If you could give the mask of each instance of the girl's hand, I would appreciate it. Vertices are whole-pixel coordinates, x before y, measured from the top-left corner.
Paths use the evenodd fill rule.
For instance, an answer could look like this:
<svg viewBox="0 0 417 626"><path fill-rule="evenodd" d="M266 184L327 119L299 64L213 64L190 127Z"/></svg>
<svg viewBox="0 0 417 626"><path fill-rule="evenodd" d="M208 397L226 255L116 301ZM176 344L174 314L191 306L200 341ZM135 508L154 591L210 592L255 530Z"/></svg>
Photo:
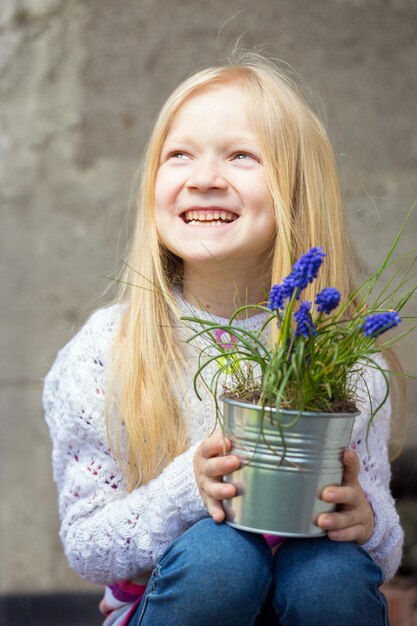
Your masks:
<svg viewBox="0 0 417 626"><path fill-rule="evenodd" d="M219 523L225 520L225 514L222 503L222 499L228 499L233 498L236 494L236 488L234 485L222 482L222 477L239 468L240 462L237 456L225 454L230 451L232 446L230 440L224 439L221 431L217 431L201 443L194 456L194 470L197 483L203 500L207 507L209 513L212 517L214 521Z"/></svg>
<svg viewBox="0 0 417 626"><path fill-rule="evenodd" d="M374 518L372 509L359 482L359 475L360 463L356 454L351 450L345 450L343 457L344 469L342 487L330 486L325 488L321 495L321 499L326 502L335 503L339 505L336 512L320 514L316 524L324 530L328 530L328 538L337 541L354 541L361 545L369 540L374 530Z"/></svg>

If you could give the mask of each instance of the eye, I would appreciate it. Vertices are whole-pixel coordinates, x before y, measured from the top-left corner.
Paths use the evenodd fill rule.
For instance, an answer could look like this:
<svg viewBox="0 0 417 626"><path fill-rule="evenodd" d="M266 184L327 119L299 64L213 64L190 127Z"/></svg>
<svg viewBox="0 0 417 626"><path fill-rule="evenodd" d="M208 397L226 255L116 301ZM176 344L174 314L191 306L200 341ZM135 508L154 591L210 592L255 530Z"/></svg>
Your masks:
<svg viewBox="0 0 417 626"><path fill-rule="evenodd" d="M186 159L190 158L188 154L187 153L182 151L177 150L169 153L168 156L169 159Z"/></svg>
<svg viewBox="0 0 417 626"><path fill-rule="evenodd" d="M259 157L252 153L243 151L233 153L232 158L234 160L241 160L239 161L248 160L256 160L254 161L260 162L260 161Z"/></svg>

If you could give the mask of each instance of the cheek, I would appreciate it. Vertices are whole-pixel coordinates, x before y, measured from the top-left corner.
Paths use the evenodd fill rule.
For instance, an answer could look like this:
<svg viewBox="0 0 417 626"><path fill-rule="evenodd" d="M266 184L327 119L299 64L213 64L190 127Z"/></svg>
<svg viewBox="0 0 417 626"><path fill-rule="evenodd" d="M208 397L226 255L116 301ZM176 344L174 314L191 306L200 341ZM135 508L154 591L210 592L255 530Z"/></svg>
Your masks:
<svg viewBox="0 0 417 626"><path fill-rule="evenodd" d="M257 220L265 240L274 240L277 232L277 227L275 217L274 204L268 189L263 195L260 193L257 198Z"/></svg>
<svg viewBox="0 0 417 626"><path fill-rule="evenodd" d="M167 210L160 206L155 208L155 226L158 240L162 243L166 244L170 237L172 231L172 227Z"/></svg>
<svg viewBox="0 0 417 626"><path fill-rule="evenodd" d="M263 224L262 233L262 238L266 246L273 244L275 240L277 232L275 221L272 215L270 216L268 215L265 219Z"/></svg>
<svg viewBox="0 0 417 626"><path fill-rule="evenodd" d="M158 215L158 211L163 207L166 202L166 191L167 187L164 183L164 177L158 174L155 184L155 205L156 215Z"/></svg>
<svg viewBox="0 0 417 626"><path fill-rule="evenodd" d="M247 192L246 196L248 204L252 207L254 211L266 221L270 221L275 223L274 218L274 205L273 200L268 188L263 185L253 185Z"/></svg>
<svg viewBox="0 0 417 626"><path fill-rule="evenodd" d="M273 217L274 213L274 204L273 199L265 178L263 176L263 179L259 189L259 197L262 197L263 201L264 207L268 209L268 210Z"/></svg>
<svg viewBox="0 0 417 626"><path fill-rule="evenodd" d="M244 196L247 203L258 211L262 211L266 209L270 210L272 213L273 205L273 199L268 186L266 178L262 170L257 172L254 172L252 176L246 176L241 178L237 183L237 185Z"/></svg>
<svg viewBox="0 0 417 626"><path fill-rule="evenodd" d="M155 184L155 199L156 207L165 208L175 203L177 197L183 186L182 176L177 172L173 170L160 170L157 176Z"/></svg>

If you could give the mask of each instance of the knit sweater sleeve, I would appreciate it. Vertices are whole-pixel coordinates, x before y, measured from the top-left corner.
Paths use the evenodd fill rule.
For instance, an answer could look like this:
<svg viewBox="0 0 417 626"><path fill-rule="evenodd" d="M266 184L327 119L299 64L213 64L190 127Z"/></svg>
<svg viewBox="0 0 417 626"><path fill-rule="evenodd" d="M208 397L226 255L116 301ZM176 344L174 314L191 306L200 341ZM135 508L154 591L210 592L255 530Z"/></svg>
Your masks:
<svg viewBox="0 0 417 626"><path fill-rule="evenodd" d="M171 542L194 523L208 514L198 490L193 471L193 458L198 442L179 456L154 480L128 493L121 471L107 444L105 418L106 358L121 315L120 307L114 306L96 312L79 332L60 352L45 380L43 398L45 413L53 445L53 471L58 490L61 525L60 534L70 566L82 577L96 583L105 584L118 580L135 578L151 570Z"/></svg>
<svg viewBox="0 0 417 626"><path fill-rule="evenodd" d="M392 578L399 566L402 557L403 535L398 514L395 508L395 503L390 491L391 470L388 455L388 444L390 432L391 406L389 398L375 416L367 437L367 430L371 412L371 405L375 409L381 402L385 396L386 388L385 381L382 374L379 370L368 367L359 388L358 408L362 411L355 422L351 446L359 456L361 465L359 480L374 513L374 531L369 540L362 546L381 568L386 580ZM377 361L381 367L387 368L385 361L378 354Z"/></svg>

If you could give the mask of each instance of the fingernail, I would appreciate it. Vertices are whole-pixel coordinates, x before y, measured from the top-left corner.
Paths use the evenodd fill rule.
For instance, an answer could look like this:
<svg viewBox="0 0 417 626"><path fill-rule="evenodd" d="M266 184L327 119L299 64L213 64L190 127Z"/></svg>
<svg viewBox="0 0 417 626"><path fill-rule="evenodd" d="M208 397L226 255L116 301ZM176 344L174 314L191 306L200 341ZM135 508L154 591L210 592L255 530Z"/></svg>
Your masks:
<svg viewBox="0 0 417 626"><path fill-rule="evenodd" d="M333 532L329 532L328 534L330 538L334 538L335 539L339 537L339 532L337 531L331 531Z"/></svg>
<svg viewBox="0 0 417 626"><path fill-rule="evenodd" d="M325 498L328 500L333 500L335 497L335 492L331 490L329 490L325 492Z"/></svg>

